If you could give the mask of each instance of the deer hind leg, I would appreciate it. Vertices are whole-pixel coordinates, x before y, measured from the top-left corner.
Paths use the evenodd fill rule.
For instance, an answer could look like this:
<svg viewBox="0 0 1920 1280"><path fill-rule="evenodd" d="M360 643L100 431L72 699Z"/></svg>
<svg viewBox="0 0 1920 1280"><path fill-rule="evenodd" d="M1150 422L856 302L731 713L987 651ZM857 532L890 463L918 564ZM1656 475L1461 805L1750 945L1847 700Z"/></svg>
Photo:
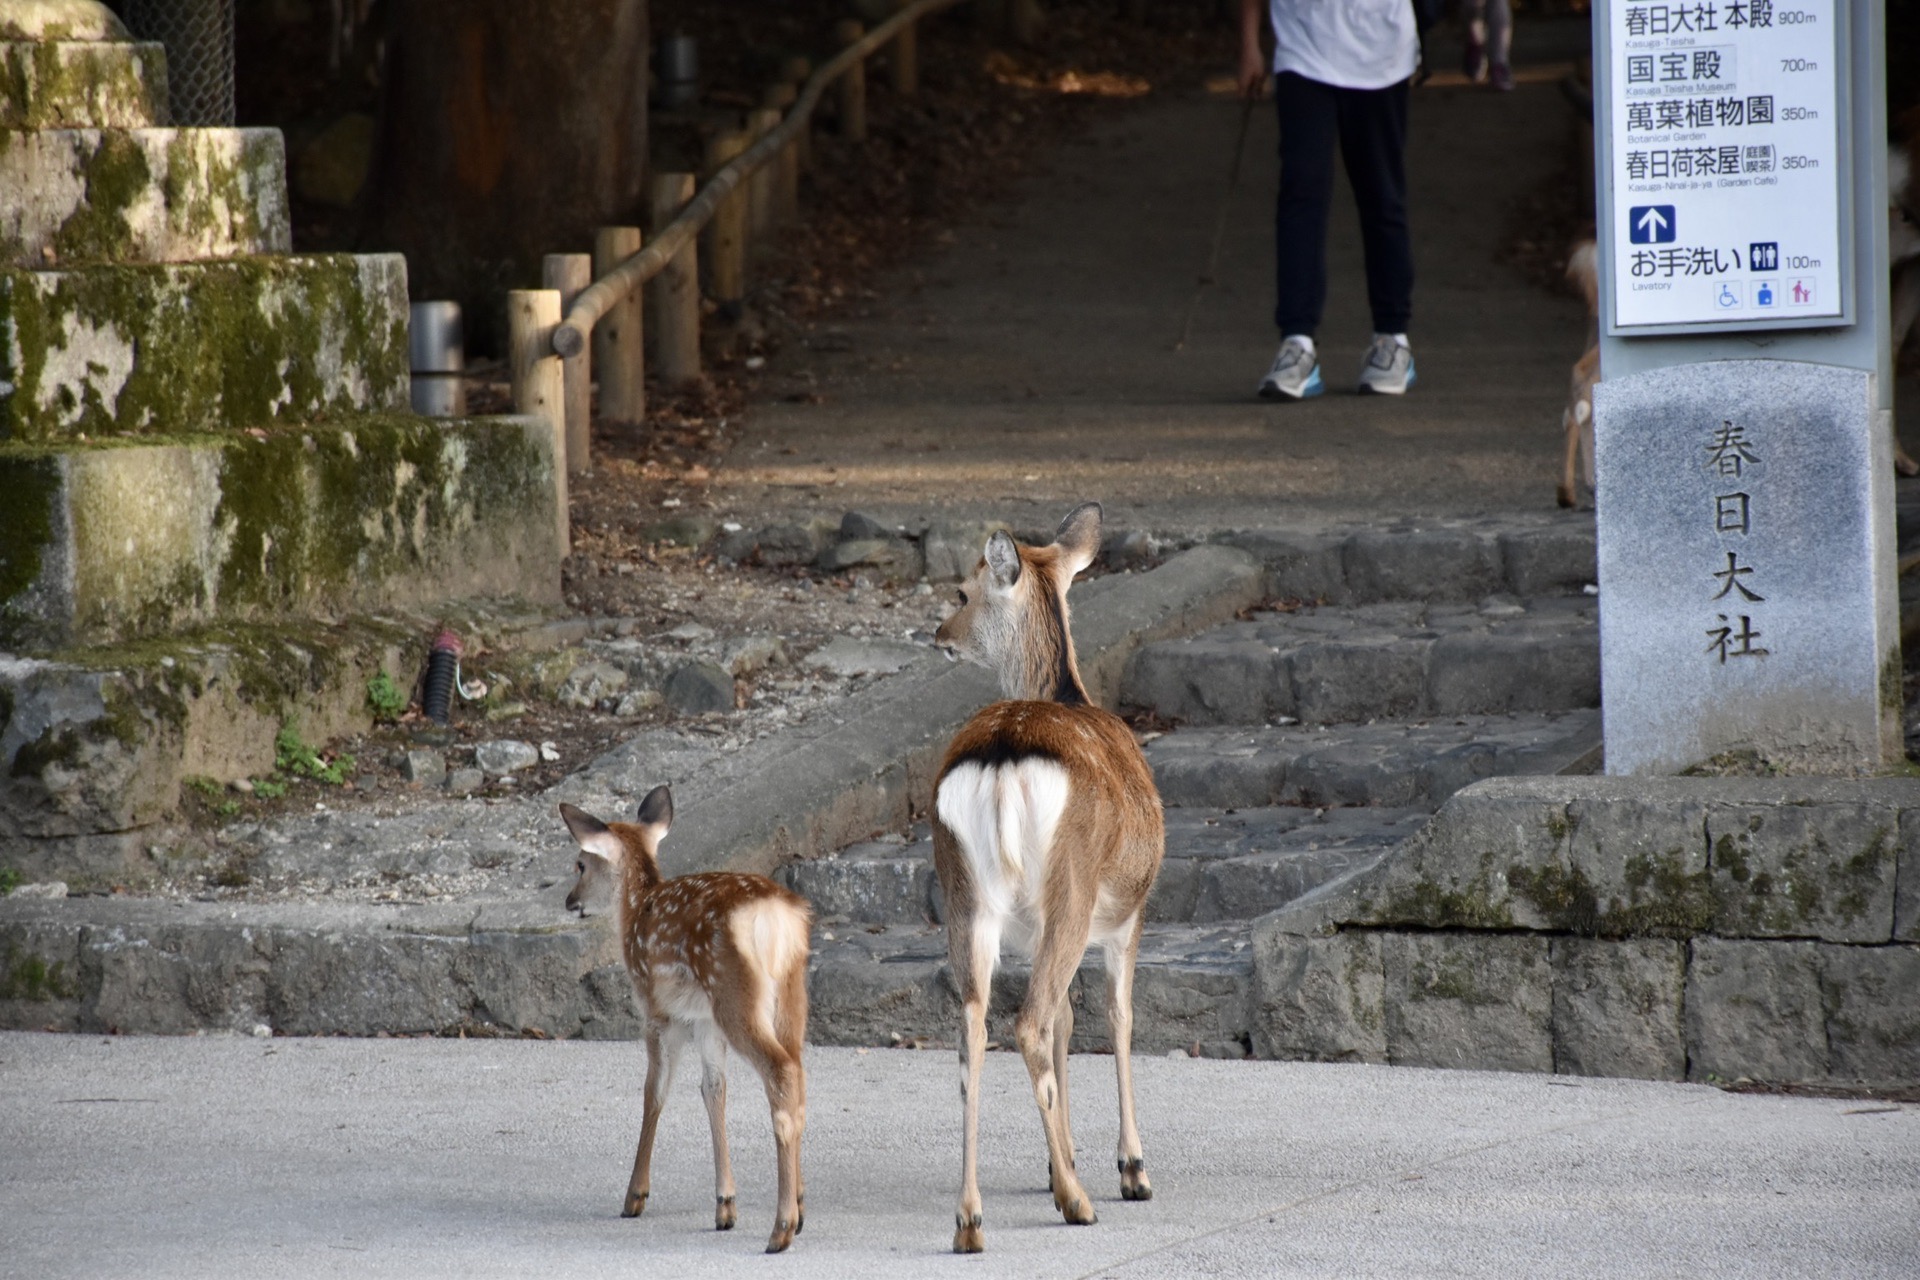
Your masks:
<svg viewBox="0 0 1920 1280"><path fill-rule="evenodd" d="M1152 1190L1145 1171L1142 1147L1136 1124L1130 1057L1132 1022L1131 1002L1134 972L1142 924L1137 915L1124 944L1109 944L1105 949L1108 1021L1112 1040L1117 1074L1119 1105L1118 1165L1123 1200L1142 1201L1152 1198Z"/></svg>
<svg viewBox="0 0 1920 1280"><path fill-rule="evenodd" d="M1059 1108L1062 1124L1068 1134L1068 1151L1072 1152L1067 1060L1075 1021L1070 992L1062 1000L1053 1025L1053 1065L1058 1088ZM1054 1172L1050 1155L1048 1173L1048 1191L1052 1193L1055 1183Z"/></svg>
<svg viewBox="0 0 1920 1280"><path fill-rule="evenodd" d="M1061 1052L1056 1068L1055 1029L1073 977L1085 949L1090 921L1084 912L1060 912L1053 927L1046 929L1036 948L1028 995L1016 1020L1016 1038L1029 1071L1035 1098L1047 1133L1054 1202L1069 1223L1088 1225L1096 1221L1092 1201L1075 1173L1071 1136L1067 1126L1064 1101L1065 1057Z"/></svg>
<svg viewBox="0 0 1920 1280"><path fill-rule="evenodd" d="M962 1009L959 1052L963 1109L962 1184L957 1208L953 1252L978 1253L984 1249L982 1201L978 1185L978 1130L980 1085L987 1039L987 1011L993 975L999 955L1000 929L998 921L977 916L969 922L956 919L948 924L950 966L960 990Z"/></svg>
<svg viewBox="0 0 1920 1280"><path fill-rule="evenodd" d="M643 1123L632 1172L622 1211L622 1217L638 1217L643 1211L650 1192L650 1163L658 1125L673 1074L675 1061L684 1042L684 1031L673 1023L650 1022L647 1029L648 1065L644 1094Z"/></svg>
<svg viewBox="0 0 1920 1280"><path fill-rule="evenodd" d="M749 1060L761 1078L769 1104L776 1146L778 1197L775 1223L766 1250L769 1254L783 1251L790 1245L800 1220L798 1159L800 1142L805 1123L805 1074L799 1057L777 1038L771 1020L764 1018L760 1001L750 992L748 999L728 1008L720 1023L734 1049Z"/></svg>
<svg viewBox="0 0 1920 1280"><path fill-rule="evenodd" d="M808 1010L807 965L803 960L794 966L786 978L777 1016L776 1036L796 1064L801 1064L804 1050ZM802 1065L798 1073L798 1123L793 1142L794 1175L796 1187L796 1215L793 1229L796 1236L804 1229L806 1203L805 1182L800 1155L805 1126L805 1071Z"/></svg>
<svg viewBox="0 0 1920 1280"><path fill-rule="evenodd" d="M715 1225L717 1230L731 1230L736 1222L736 1189L731 1169L725 1122L727 1088L725 1075L726 1043L717 1026L710 1022L702 1022L696 1029L695 1038L702 1064L701 1094L707 1110L714 1153L715 1173Z"/></svg>

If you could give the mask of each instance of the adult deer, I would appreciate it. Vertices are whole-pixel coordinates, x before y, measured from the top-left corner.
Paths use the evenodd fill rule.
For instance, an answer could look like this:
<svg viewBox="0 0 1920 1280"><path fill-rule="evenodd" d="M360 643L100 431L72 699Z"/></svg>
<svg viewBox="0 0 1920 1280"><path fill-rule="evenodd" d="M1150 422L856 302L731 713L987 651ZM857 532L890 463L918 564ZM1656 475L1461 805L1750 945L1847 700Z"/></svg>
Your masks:
<svg viewBox="0 0 1920 1280"><path fill-rule="evenodd" d="M977 1183L978 1109L990 987L1004 939L1032 955L1032 974L1014 1029L1046 1130L1053 1198L1068 1223L1091 1224L1097 1215L1076 1171L1068 1111L1067 1058L1074 1019L1067 990L1091 941L1105 951L1108 1020L1118 1077L1120 1120L1118 1158L1122 1198L1143 1201L1151 1196L1135 1121L1130 1064L1132 982L1146 901L1164 854L1163 818L1152 776L1129 728L1117 716L1092 705L1079 674L1068 625L1067 591L1074 577L1092 562L1101 544L1101 508L1089 502L1067 515L1049 547L1023 547L997 532L934 641L951 657L967 657L997 670L1006 699L986 707L963 727L948 748L935 788L934 859L945 898L951 967L962 997L963 1164L954 1251L983 1250L982 1203Z"/></svg>
<svg viewBox="0 0 1920 1280"><path fill-rule="evenodd" d="M804 1184L800 1171L800 1147L806 1119L803 1065L811 912L805 900L762 876L710 871L663 880L656 853L674 818L670 791L662 785L645 796L634 824L606 824L570 804L559 809L581 852L567 907L582 914L611 895L625 962L645 1019L648 1060L642 1128L622 1217L639 1216L650 1194L650 1165L657 1127L678 1055L690 1041L697 1049L703 1066L701 1090L708 1112L715 1159L716 1230L735 1226L735 1191L725 1133L725 1052L729 1044L759 1073L771 1107L778 1162L778 1209L767 1252L784 1251L804 1224Z"/></svg>

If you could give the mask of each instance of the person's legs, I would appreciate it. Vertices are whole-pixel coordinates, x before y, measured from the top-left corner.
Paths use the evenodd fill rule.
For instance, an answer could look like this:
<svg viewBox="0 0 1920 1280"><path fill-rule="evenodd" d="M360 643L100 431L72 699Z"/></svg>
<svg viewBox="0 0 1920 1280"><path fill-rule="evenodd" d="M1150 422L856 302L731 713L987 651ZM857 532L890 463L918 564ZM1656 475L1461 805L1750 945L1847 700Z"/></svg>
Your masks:
<svg viewBox="0 0 1920 1280"><path fill-rule="evenodd" d="M1275 77L1274 91L1280 126L1280 168L1276 218L1276 297L1275 320L1283 338L1296 335L1310 337L1316 332L1323 311L1327 287L1325 237L1332 190L1339 90L1289 72Z"/></svg>
<svg viewBox="0 0 1920 1280"><path fill-rule="evenodd" d="M1487 54L1488 32L1487 12L1490 0L1464 0L1462 7L1467 32L1463 55L1463 72L1468 79L1477 83L1487 76ZM1505 0L1491 0L1492 4L1501 5Z"/></svg>
<svg viewBox="0 0 1920 1280"><path fill-rule="evenodd" d="M1404 81L1380 90L1339 90L1339 132L1342 156L1355 196L1363 238L1369 299L1375 333L1404 334L1410 322L1414 271L1406 207L1404 157L1409 87Z"/></svg>

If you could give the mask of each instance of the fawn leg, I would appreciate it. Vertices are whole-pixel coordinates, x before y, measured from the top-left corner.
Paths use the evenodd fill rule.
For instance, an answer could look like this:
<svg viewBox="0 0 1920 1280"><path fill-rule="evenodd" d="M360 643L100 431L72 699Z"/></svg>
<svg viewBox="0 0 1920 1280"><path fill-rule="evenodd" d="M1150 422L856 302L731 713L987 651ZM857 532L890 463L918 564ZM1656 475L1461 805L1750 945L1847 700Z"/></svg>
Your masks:
<svg viewBox="0 0 1920 1280"><path fill-rule="evenodd" d="M650 1191L650 1163L659 1120L674 1071L674 1061L683 1042L683 1033L671 1024L650 1021L647 1030L648 1066L645 1084L643 1123L632 1172L622 1211L622 1217L637 1217L643 1212Z"/></svg>
<svg viewBox="0 0 1920 1280"><path fill-rule="evenodd" d="M701 1091L709 1119L715 1164L715 1225L717 1230L731 1230L736 1222L735 1196L736 1190L731 1170L725 1123L727 1089L725 1074L726 1044L717 1027L711 1023L703 1023L696 1033L696 1042L702 1063Z"/></svg>
<svg viewBox="0 0 1920 1280"><path fill-rule="evenodd" d="M1061 1121L1069 1133L1068 1150L1072 1150L1067 1074L1067 1057L1074 1025L1074 1016L1070 996L1062 1000L1053 1026L1053 1061L1055 1075L1058 1085ZM1054 1172L1050 1157L1048 1188L1050 1193L1054 1188Z"/></svg>

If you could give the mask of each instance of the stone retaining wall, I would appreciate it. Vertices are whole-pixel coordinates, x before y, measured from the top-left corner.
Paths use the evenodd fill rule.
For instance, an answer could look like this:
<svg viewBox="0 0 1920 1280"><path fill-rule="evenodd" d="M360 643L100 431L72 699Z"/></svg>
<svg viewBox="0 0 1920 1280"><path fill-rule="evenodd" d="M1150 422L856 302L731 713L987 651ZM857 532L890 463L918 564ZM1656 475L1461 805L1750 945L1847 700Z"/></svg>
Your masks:
<svg viewBox="0 0 1920 1280"><path fill-rule="evenodd" d="M1874 1086L1920 1085L1920 780L1527 778L1487 780L1455 795L1426 831L1377 868L1351 876L1255 923L1254 1044L1260 1056L1717 1081L1741 1079Z"/></svg>

